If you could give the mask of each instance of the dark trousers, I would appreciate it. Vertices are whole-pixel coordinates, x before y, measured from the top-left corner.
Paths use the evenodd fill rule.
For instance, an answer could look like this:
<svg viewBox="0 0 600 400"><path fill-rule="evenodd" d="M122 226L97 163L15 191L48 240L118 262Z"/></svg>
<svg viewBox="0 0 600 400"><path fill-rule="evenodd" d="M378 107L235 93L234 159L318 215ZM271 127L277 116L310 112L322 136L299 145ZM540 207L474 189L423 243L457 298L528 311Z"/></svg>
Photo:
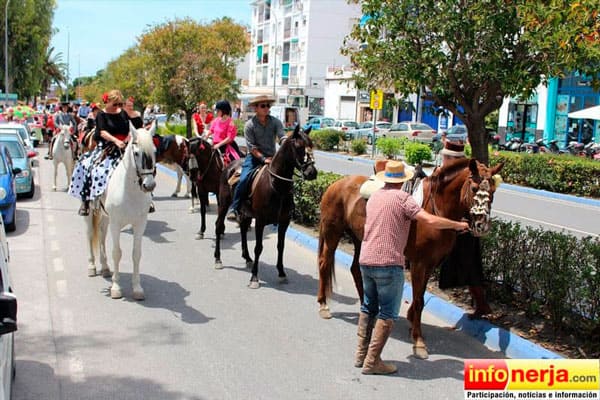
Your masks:
<svg viewBox="0 0 600 400"><path fill-rule="evenodd" d="M242 200L246 195L247 191L247 187L249 183L251 175L253 170L261 166L261 162L250 155L246 156L242 164L242 169L240 179L236 187L234 194L232 203L229 209L239 211L240 205Z"/></svg>

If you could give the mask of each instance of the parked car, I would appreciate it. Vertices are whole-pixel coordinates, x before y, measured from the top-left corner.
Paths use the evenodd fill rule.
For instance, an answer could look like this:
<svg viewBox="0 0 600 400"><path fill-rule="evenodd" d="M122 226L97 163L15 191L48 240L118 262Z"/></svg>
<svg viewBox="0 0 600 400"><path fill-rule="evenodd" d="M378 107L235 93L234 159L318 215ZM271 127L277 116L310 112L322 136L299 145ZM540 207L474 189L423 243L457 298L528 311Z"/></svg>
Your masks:
<svg viewBox="0 0 600 400"><path fill-rule="evenodd" d="M366 122L363 122L358 125L357 129L348 132L349 137L351 134L351 139L355 139L366 138L367 143L370 145L373 143L373 124L370 120ZM375 132L376 138L386 135L390 128L392 124L389 122L382 121L378 121L375 125Z"/></svg>
<svg viewBox="0 0 600 400"><path fill-rule="evenodd" d="M389 137L406 137L411 140L427 143L431 143L436 132L435 130L428 125L424 123L418 122L399 122L401 123L396 123L391 126L386 136Z"/></svg>
<svg viewBox="0 0 600 400"><path fill-rule="evenodd" d="M16 190L17 194L26 198L33 198L35 187L30 158L35 157L36 153L32 150L26 151L22 143L15 135L2 135L0 132L0 144L5 146L8 150L11 156L13 167L21 170L16 176Z"/></svg>
<svg viewBox="0 0 600 400"><path fill-rule="evenodd" d="M37 146L44 141L43 140L42 129L44 128L43 121L43 114L37 114L27 119L27 126L30 132L30 135L32 139L32 143L34 147L38 147Z"/></svg>
<svg viewBox="0 0 600 400"><path fill-rule="evenodd" d="M459 142L466 143L468 139L468 131L465 125L454 125L446 132L446 140L454 142Z"/></svg>
<svg viewBox="0 0 600 400"><path fill-rule="evenodd" d="M335 122L336 121L332 118L319 116L314 116L313 118L309 119L307 123L302 127L305 130L312 126L312 130L315 130L328 128L332 128Z"/></svg>
<svg viewBox="0 0 600 400"><path fill-rule="evenodd" d="M16 371L15 367L14 346L14 333L17 329L17 299L13 292L10 279L9 268L9 260L8 245L4 229L0 229L0 331L0 399L5 399L9 400L11 397L12 386ZM0 225L4 224L0 216Z"/></svg>
<svg viewBox="0 0 600 400"><path fill-rule="evenodd" d="M345 132L356 129L358 128L358 124L356 121L344 119L340 119L340 120L335 121L333 128L333 129Z"/></svg>
<svg viewBox="0 0 600 400"><path fill-rule="evenodd" d="M16 227L16 203L17 199L16 186L16 175L20 173L21 169L13 167L12 159L8 150L5 146L0 146L0 213L4 222L4 228L8 232L14 231Z"/></svg>
<svg viewBox="0 0 600 400"><path fill-rule="evenodd" d="M11 122L7 123L0 124L0 135L4 132L10 131L15 132L20 136L24 144L26 149L30 150L34 150L33 140L30 135L30 131L26 125L18 123Z"/></svg>

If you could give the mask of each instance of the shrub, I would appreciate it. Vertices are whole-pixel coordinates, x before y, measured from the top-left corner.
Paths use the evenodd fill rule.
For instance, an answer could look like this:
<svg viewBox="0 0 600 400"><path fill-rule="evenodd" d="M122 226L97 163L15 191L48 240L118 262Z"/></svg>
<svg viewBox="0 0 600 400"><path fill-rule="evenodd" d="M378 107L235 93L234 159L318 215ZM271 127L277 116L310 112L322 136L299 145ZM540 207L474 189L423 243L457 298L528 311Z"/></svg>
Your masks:
<svg viewBox="0 0 600 400"><path fill-rule="evenodd" d="M391 159L395 158L400 152L403 148L403 142L397 138L393 138L381 137L376 140L376 147L386 158Z"/></svg>
<svg viewBox="0 0 600 400"><path fill-rule="evenodd" d="M351 148L352 152L358 155L366 153L366 149L367 149L365 141L362 139L354 139L351 143Z"/></svg>
<svg viewBox="0 0 600 400"><path fill-rule="evenodd" d="M235 119L233 120L235 127L236 125L237 132L237 136L244 136L244 128L246 121L239 119Z"/></svg>
<svg viewBox="0 0 600 400"><path fill-rule="evenodd" d="M311 181L300 180L298 179L294 181L294 200L295 208L293 214L293 219L299 223L308 226L317 226L320 219L320 201L326 189L334 182L343 177L343 176L335 173L319 171L317 178Z"/></svg>
<svg viewBox="0 0 600 400"><path fill-rule="evenodd" d="M406 144L405 148L405 152L406 160L409 164L414 165L421 164L425 161L432 161L431 151L430 147L425 144L415 142L411 142Z"/></svg>
<svg viewBox="0 0 600 400"><path fill-rule="evenodd" d="M319 130L315 130L310 133L312 139L314 144L321 150L330 151L339 145L340 140L342 140L343 136L342 132L332 129L321 129Z"/></svg>
<svg viewBox="0 0 600 400"><path fill-rule="evenodd" d="M185 124L176 124L166 123L165 126L166 129L160 129L162 127L159 127L159 132L162 135L166 135L173 134L182 136L186 137L187 133L186 129L187 129Z"/></svg>

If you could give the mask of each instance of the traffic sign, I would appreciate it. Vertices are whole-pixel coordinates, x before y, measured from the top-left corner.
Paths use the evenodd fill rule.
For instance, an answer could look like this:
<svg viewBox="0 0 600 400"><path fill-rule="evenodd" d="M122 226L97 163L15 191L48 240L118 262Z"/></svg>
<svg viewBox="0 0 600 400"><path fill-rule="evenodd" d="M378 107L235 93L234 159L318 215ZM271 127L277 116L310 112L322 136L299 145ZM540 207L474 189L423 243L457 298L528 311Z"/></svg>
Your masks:
<svg viewBox="0 0 600 400"><path fill-rule="evenodd" d="M383 106L383 91L381 90L377 90L375 91L371 91L370 102L370 108L374 110L381 110Z"/></svg>

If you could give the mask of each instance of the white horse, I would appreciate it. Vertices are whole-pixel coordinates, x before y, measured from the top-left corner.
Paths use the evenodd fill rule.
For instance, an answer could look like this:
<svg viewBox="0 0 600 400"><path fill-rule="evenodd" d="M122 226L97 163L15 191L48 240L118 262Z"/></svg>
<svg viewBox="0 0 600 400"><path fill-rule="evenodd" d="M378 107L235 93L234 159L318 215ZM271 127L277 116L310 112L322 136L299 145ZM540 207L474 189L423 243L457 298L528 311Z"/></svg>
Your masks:
<svg viewBox="0 0 600 400"><path fill-rule="evenodd" d="M119 265L122 253L120 246L120 237L121 229L128 225L133 227L133 247L132 254L133 266L132 283L134 299L141 300L145 299L144 291L140 283L139 266L141 255L141 241L147 222L147 217L151 199L150 194L156 185L154 177L155 167L155 150L152 140L152 136L157 128L154 124L149 132L145 128L135 129L130 123L130 137L122 159L111 176L105 193L102 198L91 205L90 217L86 217L88 228L88 239L90 255L88 269L88 276L96 275L94 248L98 243L103 276L110 276L105 249L107 227L110 231L113 244L112 256L114 265L114 270L110 292L112 298L117 299L122 297L122 292L120 284Z"/></svg>
<svg viewBox="0 0 600 400"><path fill-rule="evenodd" d="M61 163L64 165L67 178L67 186L69 185L74 167L74 159L73 150L71 146L70 135L71 124L67 125L60 125L60 132L55 136L52 152L52 156L54 168L54 179L52 188L53 192L57 190L57 180L58 168Z"/></svg>

